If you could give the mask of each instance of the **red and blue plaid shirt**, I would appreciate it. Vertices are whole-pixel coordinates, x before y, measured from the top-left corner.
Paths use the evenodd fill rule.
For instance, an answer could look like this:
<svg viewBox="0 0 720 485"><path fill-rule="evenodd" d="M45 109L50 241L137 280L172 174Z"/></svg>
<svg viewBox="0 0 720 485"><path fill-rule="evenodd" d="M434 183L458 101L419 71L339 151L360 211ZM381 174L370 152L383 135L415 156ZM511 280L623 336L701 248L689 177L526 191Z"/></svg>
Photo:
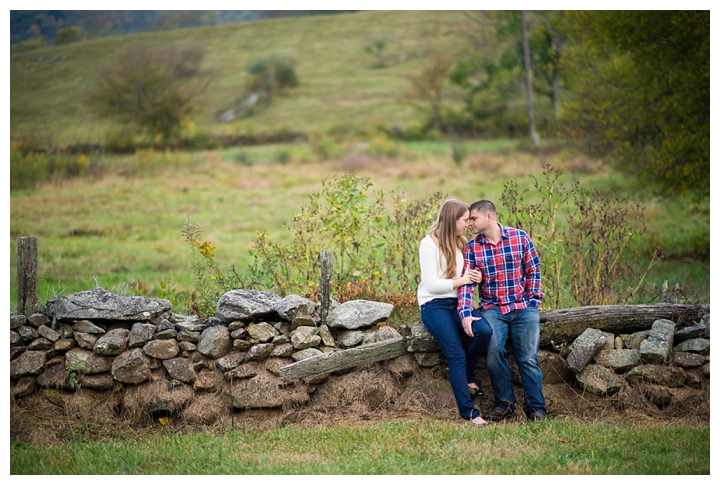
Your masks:
<svg viewBox="0 0 720 485"><path fill-rule="evenodd" d="M464 271L468 268L478 268L482 271L483 279L479 286L479 299L478 309L483 310L498 305L503 315L511 311L531 307L539 308L544 296L541 290L541 275L539 258L533 243L527 233L521 230L500 225L501 233L500 241L496 245L492 244L481 234L469 241L464 252ZM474 292L474 284L461 286L458 297L458 312L461 319L471 315Z"/></svg>

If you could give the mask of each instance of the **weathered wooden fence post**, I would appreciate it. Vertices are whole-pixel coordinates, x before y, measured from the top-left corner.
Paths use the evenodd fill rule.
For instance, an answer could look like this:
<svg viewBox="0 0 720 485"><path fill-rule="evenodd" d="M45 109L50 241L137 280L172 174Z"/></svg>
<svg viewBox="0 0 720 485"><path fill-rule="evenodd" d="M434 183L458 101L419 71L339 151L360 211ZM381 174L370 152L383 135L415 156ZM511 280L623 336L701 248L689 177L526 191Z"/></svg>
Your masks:
<svg viewBox="0 0 720 485"><path fill-rule="evenodd" d="M18 283L18 313L29 316L36 312L38 302L37 287L37 271L38 265L37 238L33 236L27 237L19 237L18 242L17 273Z"/></svg>
<svg viewBox="0 0 720 485"><path fill-rule="evenodd" d="M331 298L332 294L331 283L333 268L333 252L326 252L325 250L321 250L320 258L321 262L321 310L320 315L321 321L321 325L326 325L329 311L331 304Z"/></svg>

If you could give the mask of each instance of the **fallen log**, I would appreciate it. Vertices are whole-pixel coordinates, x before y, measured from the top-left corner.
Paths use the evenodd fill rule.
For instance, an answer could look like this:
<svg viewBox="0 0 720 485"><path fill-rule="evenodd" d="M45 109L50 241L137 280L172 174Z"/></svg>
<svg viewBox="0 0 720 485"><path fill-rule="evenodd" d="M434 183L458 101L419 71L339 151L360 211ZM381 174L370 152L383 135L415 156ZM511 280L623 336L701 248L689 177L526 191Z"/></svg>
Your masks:
<svg viewBox="0 0 720 485"><path fill-rule="evenodd" d="M551 341L557 344L573 340L581 334L588 328L595 328L602 331L620 334L627 334L650 329L654 321L661 319L673 320L678 326L689 325L699 322L702 316L710 314L710 304L659 304L589 306L552 310L540 311L540 346L550 345Z"/></svg>
<svg viewBox="0 0 720 485"><path fill-rule="evenodd" d="M373 343L345 350L333 352L309 358L279 368L281 379L286 382L304 377L345 369L373 362L399 357L407 352L403 336L393 339Z"/></svg>

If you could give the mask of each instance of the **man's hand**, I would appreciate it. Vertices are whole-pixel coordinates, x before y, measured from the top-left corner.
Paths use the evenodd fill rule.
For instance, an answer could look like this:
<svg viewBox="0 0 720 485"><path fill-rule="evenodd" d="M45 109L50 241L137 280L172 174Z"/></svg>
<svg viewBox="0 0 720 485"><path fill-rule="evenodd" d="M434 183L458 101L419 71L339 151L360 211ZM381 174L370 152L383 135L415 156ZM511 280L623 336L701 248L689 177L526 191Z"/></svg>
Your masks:
<svg viewBox="0 0 720 485"><path fill-rule="evenodd" d="M470 337L474 337L474 334L472 330L472 324L473 322L481 319L480 317L476 317L471 315L467 317L466 317L461 320L463 328L466 334Z"/></svg>

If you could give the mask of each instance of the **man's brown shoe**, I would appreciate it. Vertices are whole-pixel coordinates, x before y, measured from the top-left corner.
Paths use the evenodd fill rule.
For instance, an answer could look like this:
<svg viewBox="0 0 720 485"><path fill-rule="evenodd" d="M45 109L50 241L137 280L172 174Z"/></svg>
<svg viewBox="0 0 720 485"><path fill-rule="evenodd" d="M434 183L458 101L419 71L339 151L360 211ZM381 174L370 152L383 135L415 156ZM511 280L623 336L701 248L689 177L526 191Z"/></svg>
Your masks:
<svg viewBox="0 0 720 485"><path fill-rule="evenodd" d="M528 420L531 421L542 421L546 419L546 415L543 413L539 411L534 411L527 415Z"/></svg>
<svg viewBox="0 0 720 485"><path fill-rule="evenodd" d="M492 422L498 422L514 416L515 414L515 405L508 402L506 405L498 406L492 408L486 415L485 419Z"/></svg>

